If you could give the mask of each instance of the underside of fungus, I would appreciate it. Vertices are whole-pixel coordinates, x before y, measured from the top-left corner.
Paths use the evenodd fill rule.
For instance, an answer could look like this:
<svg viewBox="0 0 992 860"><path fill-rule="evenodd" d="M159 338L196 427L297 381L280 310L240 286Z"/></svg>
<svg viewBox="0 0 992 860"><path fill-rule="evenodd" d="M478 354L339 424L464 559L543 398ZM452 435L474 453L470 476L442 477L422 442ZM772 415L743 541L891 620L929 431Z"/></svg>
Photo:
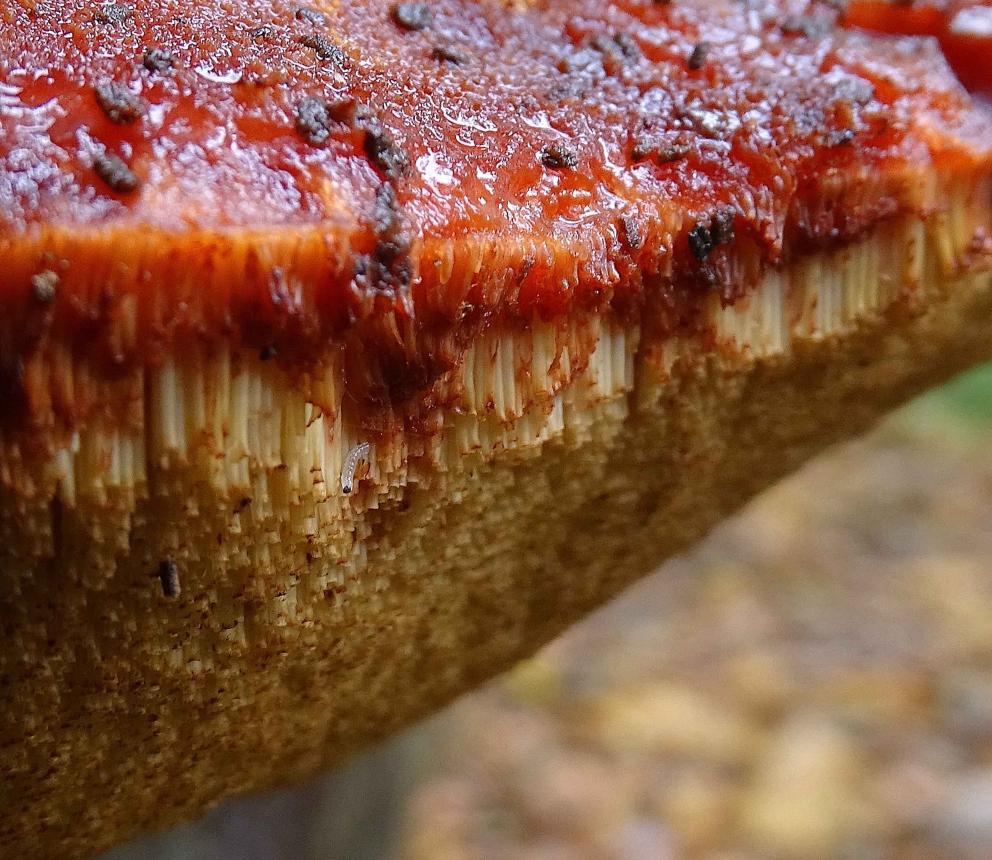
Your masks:
<svg viewBox="0 0 992 860"><path fill-rule="evenodd" d="M194 762L170 821L223 794L308 772L386 733L528 651L661 559L695 539L735 505L822 446L862 428L885 407L989 352L992 276L977 261L974 237L987 196L963 191L939 217L889 223L860 242L767 274L750 295L726 307L714 297L698 331L651 344L638 326L593 316L493 332L466 349L450 381L450 405L435 410L432 428L370 435L351 411L334 361L314 384L320 407L289 383L277 364L223 347L185 349L133 381L140 421L132 428L97 420L75 433L40 468L6 457L3 502L5 673L8 694L22 703L4 735L67 742L72 766L39 783L30 747L19 743L5 759L6 783L45 807L70 808L86 826L78 846L132 831L136 796L152 810L166 788L153 761L166 755ZM90 795L137 755L140 789L94 813ZM121 747L100 728L103 713L125 715L131 744ZM98 756L102 769L84 768L75 756Z"/></svg>

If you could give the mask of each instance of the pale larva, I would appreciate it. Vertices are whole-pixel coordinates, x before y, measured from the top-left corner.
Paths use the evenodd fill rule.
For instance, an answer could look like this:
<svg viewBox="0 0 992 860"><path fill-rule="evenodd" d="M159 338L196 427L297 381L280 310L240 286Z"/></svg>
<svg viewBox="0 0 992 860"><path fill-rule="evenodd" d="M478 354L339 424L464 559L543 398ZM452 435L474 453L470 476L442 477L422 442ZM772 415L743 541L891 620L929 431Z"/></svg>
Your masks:
<svg viewBox="0 0 992 860"><path fill-rule="evenodd" d="M358 465L361 461L368 461L370 450L370 446L367 441L355 446L348 452L343 465L341 475L341 484L342 492L346 495L350 494L353 489L355 473Z"/></svg>

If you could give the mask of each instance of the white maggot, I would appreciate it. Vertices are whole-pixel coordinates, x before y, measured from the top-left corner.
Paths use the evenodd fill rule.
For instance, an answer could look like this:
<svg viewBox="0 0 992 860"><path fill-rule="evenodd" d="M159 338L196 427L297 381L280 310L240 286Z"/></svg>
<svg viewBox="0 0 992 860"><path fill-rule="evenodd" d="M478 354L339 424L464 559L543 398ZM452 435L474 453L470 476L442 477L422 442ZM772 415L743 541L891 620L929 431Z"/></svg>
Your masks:
<svg viewBox="0 0 992 860"><path fill-rule="evenodd" d="M343 465L341 475L341 486L342 492L346 495L350 494L353 490L355 473L358 465L362 460L369 462L370 446L367 441L355 446L348 452Z"/></svg>

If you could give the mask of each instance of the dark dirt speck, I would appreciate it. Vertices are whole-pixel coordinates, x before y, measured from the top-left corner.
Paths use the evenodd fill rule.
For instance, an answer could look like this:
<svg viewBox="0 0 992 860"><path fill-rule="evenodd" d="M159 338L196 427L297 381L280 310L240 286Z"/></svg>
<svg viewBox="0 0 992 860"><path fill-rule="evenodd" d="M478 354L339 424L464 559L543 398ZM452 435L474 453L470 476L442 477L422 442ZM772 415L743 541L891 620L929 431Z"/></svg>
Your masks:
<svg viewBox="0 0 992 860"><path fill-rule="evenodd" d="M562 169L573 170L579 165L578 155L574 149L562 143L556 143L544 147L540 153L540 161L546 167L552 169Z"/></svg>
<svg viewBox="0 0 992 860"><path fill-rule="evenodd" d="M145 102L131 91L126 85L115 81L110 81L96 85L94 90L97 102L107 117L116 124L128 124L136 122L143 116L146 108Z"/></svg>
<svg viewBox="0 0 992 860"><path fill-rule="evenodd" d="M136 175L120 157L114 154L106 153L95 157L93 165L96 173L113 191L120 193L129 193L135 191L140 185L140 181Z"/></svg>

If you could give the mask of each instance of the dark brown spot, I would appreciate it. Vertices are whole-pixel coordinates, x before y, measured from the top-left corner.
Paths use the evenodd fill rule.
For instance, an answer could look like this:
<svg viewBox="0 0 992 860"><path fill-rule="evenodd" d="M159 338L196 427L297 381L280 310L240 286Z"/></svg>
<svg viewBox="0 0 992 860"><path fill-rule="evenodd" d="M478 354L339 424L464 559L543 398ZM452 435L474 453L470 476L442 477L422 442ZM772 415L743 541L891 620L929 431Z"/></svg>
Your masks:
<svg viewBox="0 0 992 860"><path fill-rule="evenodd" d="M563 143L558 142L544 147L540 153L540 161L546 167L551 169L572 170L578 166L579 161L577 151Z"/></svg>
<svg viewBox="0 0 992 860"><path fill-rule="evenodd" d="M301 44L313 50L319 59L327 61L331 61L339 65L343 65L346 60L346 56L342 50L323 36L319 35L307 35L300 39Z"/></svg>
<svg viewBox="0 0 992 860"><path fill-rule="evenodd" d="M174 61L173 55L169 52L155 47L146 51L143 57L142 63L145 69L151 72L158 73L165 73L173 69Z"/></svg>
<svg viewBox="0 0 992 860"><path fill-rule="evenodd" d="M688 68L691 70L699 70L704 66L708 58L711 47L710 42L702 41L695 45L687 61Z"/></svg>
<svg viewBox="0 0 992 860"><path fill-rule="evenodd" d="M124 84L114 81L98 84L95 88L95 95L99 105L107 117L113 122L119 124L127 124L134 123L142 117L146 107L144 101L136 95Z"/></svg>
<svg viewBox="0 0 992 860"><path fill-rule="evenodd" d="M395 23L404 29L411 31L419 31L428 27L432 20L432 13L427 3L400 3L393 6L391 10L391 15Z"/></svg>
<svg viewBox="0 0 992 860"><path fill-rule="evenodd" d="M372 220L374 232L380 239L397 233L401 226L401 212L396 199L396 192L392 185L385 183L377 190L372 215Z"/></svg>
<svg viewBox="0 0 992 860"><path fill-rule="evenodd" d="M102 24L113 26L119 26L134 17L134 9L130 5L113 3L105 5L96 13L95 20Z"/></svg>
<svg viewBox="0 0 992 860"><path fill-rule="evenodd" d="M450 46L439 45L432 48L432 56L436 59L457 65L461 65L467 63L469 58L465 53L458 49Z"/></svg>
<svg viewBox="0 0 992 860"><path fill-rule="evenodd" d="M260 360L264 362L272 360L278 355L277 348L273 345L270 344L265 346L260 350L259 355Z"/></svg>
<svg viewBox="0 0 992 860"><path fill-rule="evenodd" d="M395 142L389 132L374 122L366 130L364 142L364 149L371 162L380 169L390 178L395 178L404 174L409 169L409 160L407 155Z"/></svg>
<svg viewBox="0 0 992 860"><path fill-rule="evenodd" d="M238 514L242 513L247 507L251 505L253 500L252 497L242 497L237 504L234 509L233 513Z"/></svg>
<svg viewBox="0 0 992 860"><path fill-rule="evenodd" d="M296 126L299 133L311 144L318 145L325 143L330 136L333 121L329 112L327 103L317 98L306 98L297 106L296 117Z"/></svg>
<svg viewBox="0 0 992 860"><path fill-rule="evenodd" d="M56 272L50 270L46 270L31 277L31 283L32 295L35 301L41 304L50 304L55 298L60 279Z"/></svg>
<svg viewBox="0 0 992 860"><path fill-rule="evenodd" d="M688 241L690 249L695 257L702 262L708 257L715 247L709 230L704 224L697 224L688 232Z"/></svg>
<svg viewBox="0 0 992 860"><path fill-rule="evenodd" d="M321 25L326 23L326 18L322 12L310 7L299 7L295 10L294 17L298 20L306 22L315 25Z"/></svg>
<svg viewBox="0 0 992 860"><path fill-rule="evenodd" d="M159 579L161 584L163 594L166 598L173 599L178 598L181 593L181 587L179 577L178 568L174 560L170 559L165 559L160 562L157 573Z"/></svg>
<svg viewBox="0 0 992 860"><path fill-rule="evenodd" d="M409 257L411 242L393 186L385 182L377 191L372 214L372 224L376 239L376 244L371 254L363 257L357 262L356 282L375 293L396 294L409 285L412 269Z"/></svg>
<svg viewBox="0 0 992 860"><path fill-rule="evenodd" d="M705 261L717 247L730 243L734 238L735 234L734 227L735 211L730 207L717 212L712 215L708 224L700 222L688 232L688 241L690 249L695 257L701 262Z"/></svg>
<svg viewBox="0 0 992 860"><path fill-rule="evenodd" d="M106 153L95 156L93 165L96 173L113 191L120 193L129 193L134 191L139 187L140 182L137 176L121 158L115 154Z"/></svg>

